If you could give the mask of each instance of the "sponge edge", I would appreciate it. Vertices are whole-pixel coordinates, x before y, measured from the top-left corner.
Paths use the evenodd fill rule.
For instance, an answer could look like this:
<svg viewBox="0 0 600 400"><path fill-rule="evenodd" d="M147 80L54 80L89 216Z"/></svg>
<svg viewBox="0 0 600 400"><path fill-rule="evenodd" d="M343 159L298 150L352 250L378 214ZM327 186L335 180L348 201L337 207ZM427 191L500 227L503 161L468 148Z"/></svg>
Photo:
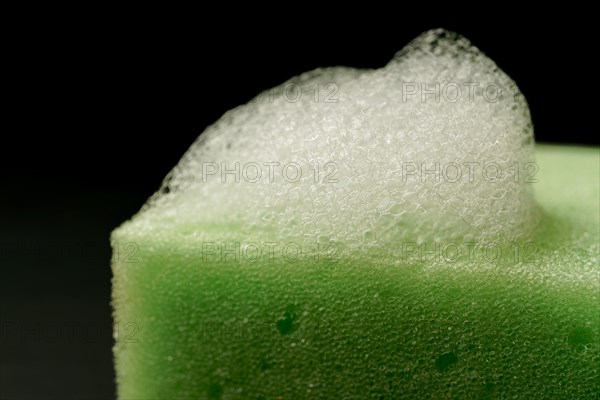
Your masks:
<svg viewBox="0 0 600 400"><path fill-rule="evenodd" d="M482 53L459 35L439 29L424 33L399 52L386 67L375 70L358 70L344 67L319 69L306 73L260 95L249 103L228 112L200 136L138 215L121 229L150 230L149 234L193 234L198 226L208 223L233 224L250 236L264 235L278 240L313 241L317 238L342 243L350 249L391 246L401 241L477 240L482 243L530 237L537 217L531 185L526 178L535 165L532 158L533 130L527 105L513 81Z"/></svg>

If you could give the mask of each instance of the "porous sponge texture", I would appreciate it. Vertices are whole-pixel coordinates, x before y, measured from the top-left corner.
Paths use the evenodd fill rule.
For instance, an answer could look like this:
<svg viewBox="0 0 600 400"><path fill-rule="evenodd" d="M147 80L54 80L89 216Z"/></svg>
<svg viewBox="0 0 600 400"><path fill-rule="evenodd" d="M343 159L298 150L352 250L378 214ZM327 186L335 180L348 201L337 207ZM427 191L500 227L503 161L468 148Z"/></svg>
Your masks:
<svg viewBox="0 0 600 400"><path fill-rule="evenodd" d="M359 70L341 67L320 69L306 73L262 94L249 103L228 112L201 135L166 179L163 186L132 222L132 230L146 229L163 232L177 226L176 232L194 232L200 223L237 223L246 231L269 229L277 240L323 237L356 248L394 244L401 240L429 241L454 239L496 241L530 234L535 216L531 186L516 174L532 161L533 131L526 102L511 79L463 37L443 30L434 30L421 35L402 50L385 67L375 70Z"/></svg>
<svg viewBox="0 0 600 400"><path fill-rule="evenodd" d="M526 104L519 94L498 102L423 102L419 95L402 97L409 88L401 82L495 81L507 87L513 83L488 59L459 36L438 30L424 33L381 70L363 71L341 68L314 71L294 80L302 85L337 83L339 103L318 103L306 95L295 103L275 92L228 113L199 138L142 211L112 234L113 248L122 255L113 262L113 306L118 336L114 351L119 399L288 399L554 398L593 399L600 392L599 203L600 157L598 149L538 146L533 157L532 132ZM285 179L257 183L222 179L219 173L203 179L203 162L258 162L262 161L305 164L311 161L339 163L336 183L315 183L312 175L295 183ZM536 159L537 184L509 178L492 181L480 174L475 181L441 182L402 179L392 173L406 162L497 162L503 170ZM503 249L514 249L507 239L515 239L516 252L490 259L478 253L460 261L408 259L392 251L403 243L462 242L469 240L502 243ZM304 245L342 243L335 257L273 257L251 262L237 254L206 256L206 243L236 248L236 243L263 243L267 241ZM131 243L134 253L122 254Z"/></svg>

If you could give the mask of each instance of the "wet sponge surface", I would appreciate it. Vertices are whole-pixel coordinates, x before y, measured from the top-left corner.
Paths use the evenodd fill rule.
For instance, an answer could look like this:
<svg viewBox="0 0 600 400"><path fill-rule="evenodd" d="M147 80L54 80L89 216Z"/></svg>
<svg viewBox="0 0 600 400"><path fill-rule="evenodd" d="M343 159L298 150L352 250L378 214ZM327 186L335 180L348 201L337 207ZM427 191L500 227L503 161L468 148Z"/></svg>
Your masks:
<svg viewBox="0 0 600 400"><path fill-rule="evenodd" d="M599 204L600 157L598 149L538 146L534 152L527 104L517 95L503 102L430 103L402 98L400 82L450 82L460 79L512 83L497 67L462 38L443 31L431 31L414 41L382 70L358 71L341 68L314 72L301 77L300 82L314 82L320 76L339 84L339 103L313 104L312 100L256 102L230 112L203 134L140 213L113 232L113 301L117 332L115 354L119 398L126 399L427 398L593 398L600 391ZM537 162L537 183L525 183L512 177L491 182L485 179L433 182L412 181L385 174L406 161L496 161L504 171L517 163ZM205 162L235 162L294 161L303 166L314 160L338 164L337 184L315 184L312 175L307 181L254 183L243 181L223 182L218 174L205 177ZM501 257L486 257L477 252L450 262L446 252L432 259L397 253L404 243L433 246L471 241L501 243ZM271 245L270 257L243 258L238 243ZM313 251L291 257L280 250L290 244Z"/></svg>

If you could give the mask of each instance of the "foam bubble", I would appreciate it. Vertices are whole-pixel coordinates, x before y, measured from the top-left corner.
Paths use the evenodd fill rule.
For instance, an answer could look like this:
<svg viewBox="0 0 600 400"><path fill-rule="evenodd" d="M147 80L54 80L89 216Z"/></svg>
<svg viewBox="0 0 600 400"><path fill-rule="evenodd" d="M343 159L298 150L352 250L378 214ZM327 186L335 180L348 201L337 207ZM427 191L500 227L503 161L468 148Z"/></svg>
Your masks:
<svg viewBox="0 0 600 400"><path fill-rule="evenodd" d="M393 244L400 240L426 241L459 239L493 241L529 235L535 216L531 185L526 180L533 168L533 130L527 104L512 80L465 38L441 29L425 32L400 51L385 67L374 70L360 70L342 67L318 69L301 75L263 93L249 103L228 112L200 136L165 180L161 188L148 202L129 226L135 230L144 225L159 232L171 231L192 234L207 224L237 225L242 232L265 230L281 241L289 237L342 241L351 247Z"/></svg>

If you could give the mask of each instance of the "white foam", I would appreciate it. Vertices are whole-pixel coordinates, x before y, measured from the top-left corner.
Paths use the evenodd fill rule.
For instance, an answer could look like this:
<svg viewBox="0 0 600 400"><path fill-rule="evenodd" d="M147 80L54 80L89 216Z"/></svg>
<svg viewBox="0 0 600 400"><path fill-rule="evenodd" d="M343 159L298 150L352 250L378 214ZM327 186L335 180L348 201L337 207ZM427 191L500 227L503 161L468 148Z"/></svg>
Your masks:
<svg viewBox="0 0 600 400"><path fill-rule="evenodd" d="M159 234L176 230L188 234L201 230L206 223L239 224L241 231L252 232L255 228L271 230L278 239L303 237L310 241L320 238L343 242L350 246L365 246L391 244L404 240L420 241L461 239L493 241L527 235L532 225L534 204L531 185L523 181L532 174L533 130L527 105L513 81L488 58L461 36L439 29L424 33L400 51L386 67L375 70L360 70L343 67L320 69L303 74L259 96L253 101L228 112L200 136L165 180L160 189L127 227ZM437 162L439 173L426 175L425 169L434 169ZM240 172L223 174L224 168L235 169L238 164ZM296 182L296 166L301 168L303 176ZM501 179L494 179L497 169L502 173ZM315 180L315 168L323 173ZM463 96L455 101L459 87ZM463 173L459 180L457 165ZM256 181L258 170L263 176Z"/></svg>

